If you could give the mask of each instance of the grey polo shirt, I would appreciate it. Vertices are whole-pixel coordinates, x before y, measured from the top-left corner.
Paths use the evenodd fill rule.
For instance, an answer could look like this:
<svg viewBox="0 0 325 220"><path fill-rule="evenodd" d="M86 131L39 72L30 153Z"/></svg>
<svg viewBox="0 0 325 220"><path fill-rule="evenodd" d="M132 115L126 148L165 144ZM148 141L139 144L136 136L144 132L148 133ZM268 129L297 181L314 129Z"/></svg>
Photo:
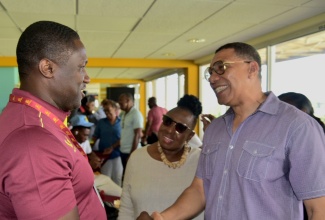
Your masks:
<svg viewBox="0 0 325 220"><path fill-rule="evenodd" d="M143 128L143 119L142 115L139 110L138 110L134 107L132 107L128 113L122 112L120 116L121 116L121 127L122 125L120 144L120 151L123 153L127 154L131 152L134 136L134 129L141 128ZM137 147L141 146L140 142L139 140L139 146Z"/></svg>

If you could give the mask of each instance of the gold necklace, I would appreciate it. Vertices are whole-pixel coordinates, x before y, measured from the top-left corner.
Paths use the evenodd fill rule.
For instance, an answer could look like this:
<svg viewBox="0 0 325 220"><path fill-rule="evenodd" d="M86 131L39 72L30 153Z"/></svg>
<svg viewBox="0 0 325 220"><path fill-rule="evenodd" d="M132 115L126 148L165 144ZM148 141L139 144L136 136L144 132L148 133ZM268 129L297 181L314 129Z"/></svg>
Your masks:
<svg viewBox="0 0 325 220"><path fill-rule="evenodd" d="M177 168L178 168L184 164L187 158L188 153L190 149L190 147L189 147L186 142L184 148L183 153L180 160L176 162L170 162L166 157L166 156L163 151L160 145L159 141L158 140L157 144L161 159L165 165L166 165L170 168L176 169Z"/></svg>

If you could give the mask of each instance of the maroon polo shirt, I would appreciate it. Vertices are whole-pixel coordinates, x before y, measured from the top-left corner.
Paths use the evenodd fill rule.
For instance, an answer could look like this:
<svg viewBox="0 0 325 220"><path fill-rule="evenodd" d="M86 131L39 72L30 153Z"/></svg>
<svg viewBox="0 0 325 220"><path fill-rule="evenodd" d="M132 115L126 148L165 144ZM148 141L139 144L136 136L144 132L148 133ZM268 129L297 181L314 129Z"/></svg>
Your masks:
<svg viewBox="0 0 325 220"><path fill-rule="evenodd" d="M0 170L0 219L57 219L70 211L77 205L80 217L80 219L106 219L105 211L99 200L97 195L93 187L94 181L93 173L88 162L81 154L78 149L74 148L69 139L61 130L49 117L28 106L22 104L9 102L0 116L0 159L1 163ZM68 112L64 112L49 104L33 96L29 93L18 89L13 89L13 95L22 96L32 99L50 111L62 121L66 118Z"/></svg>

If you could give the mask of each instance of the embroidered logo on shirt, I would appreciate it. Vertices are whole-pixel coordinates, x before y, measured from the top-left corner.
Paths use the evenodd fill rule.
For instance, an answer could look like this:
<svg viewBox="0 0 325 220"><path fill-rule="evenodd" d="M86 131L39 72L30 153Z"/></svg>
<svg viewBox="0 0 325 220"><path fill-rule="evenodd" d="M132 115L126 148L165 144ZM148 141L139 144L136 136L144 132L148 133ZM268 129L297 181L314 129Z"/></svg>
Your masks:
<svg viewBox="0 0 325 220"><path fill-rule="evenodd" d="M50 116L50 112L49 111L45 111L45 115Z"/></svg>
<svg viewBox="0 0 325 220"><path fill-rule="evenodd" d="M70 141L66 136L65 142L69 147L73 148L74 152L76 152L76 148Z"/></svg>
<svg viewBox="0 0 325 220"><path fill-rule="evenodd" d="M32 100L27 99L26 101L25 99L25 103L29 105L30 105L31 101Z"/></svg>

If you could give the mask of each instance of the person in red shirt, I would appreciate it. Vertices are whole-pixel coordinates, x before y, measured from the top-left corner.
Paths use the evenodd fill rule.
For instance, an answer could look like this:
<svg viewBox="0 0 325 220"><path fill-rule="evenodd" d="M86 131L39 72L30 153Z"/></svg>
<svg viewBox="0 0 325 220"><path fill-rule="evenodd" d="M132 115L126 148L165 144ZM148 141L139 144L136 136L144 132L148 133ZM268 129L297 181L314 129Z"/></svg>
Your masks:
<svg viewBox="0 0 325 220"><path fill-rule="evenodd" d="M150 109L148 113L146 125L144 134L145 134L142 138L142 142L146 142L147 144L151 144L157 142L158 140L157 134L160 126L162 122L163 115L167 113L166 109L157 105L157 101L155 97L150 97L148 100L148 105Z"/></svg>
<svg viewBox="0 0 325 220"><path fill-rule="evenodd" d="M55 22L47 21L38 21L27 27L19 38L16 52L20 82L20 89L15 88L10 96L10 100L0 116L0 161L2 161L0 168L0 219L100 219L106 219L105 210L94 187L94 176L85 154L64 122L70 111L79 107L83 96L83 91L90 80L85 69L88 60L84 46L77 32L66 26Z"/></svg>

